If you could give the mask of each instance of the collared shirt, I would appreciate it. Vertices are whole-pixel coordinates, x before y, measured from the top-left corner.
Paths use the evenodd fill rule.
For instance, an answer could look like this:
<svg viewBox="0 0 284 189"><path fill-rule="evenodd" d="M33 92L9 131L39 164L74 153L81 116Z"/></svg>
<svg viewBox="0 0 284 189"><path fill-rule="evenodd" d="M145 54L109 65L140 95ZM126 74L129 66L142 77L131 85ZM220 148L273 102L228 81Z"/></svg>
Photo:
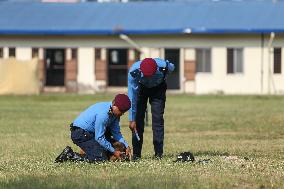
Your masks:
<svg viewBox="0 0 284 189"><path fill-rule="evenodd" d="M73 122L74 126L75 126L79 127L87 131L96 133L95 134L95 140L102 146L107 150L113 153L115 150L112 146L110 142L106 140L105 136L106 128L109 128L114 139L124 144L127 149L128 145L127 143L124 139L120 131L120 128L119 123L120 119L116 117L116 116L112 114L110 116L109 112L111 105L112 107L112 102L101 102L93 105L89 107L78 116Z"/></svg>
<svg viewBox="0 0 284 189"><path fill-rule="evenodd" d="M128 75L128 95L131 101L131 107L129 111L129 121L135 121L137 102L137 97L138 93L139 83L143 84L145 87L150 88L157 86L163 82L164 82L165 78L164 73L159 70L159 68L166 68L167 64L165 60L158 58L154 58L155 62L156 62L158 67L156 72L153 76L149 77L143 77L143 73L140 70L140 65L142 61L138 61L133 64L130 69ZM168 62L168 71L169 72L165 74L171 73L174 69L175 68L174 64ZM139 74L137 74L137 77L132 77L131 72L135 71L133 70L139 70Z"/></svg>

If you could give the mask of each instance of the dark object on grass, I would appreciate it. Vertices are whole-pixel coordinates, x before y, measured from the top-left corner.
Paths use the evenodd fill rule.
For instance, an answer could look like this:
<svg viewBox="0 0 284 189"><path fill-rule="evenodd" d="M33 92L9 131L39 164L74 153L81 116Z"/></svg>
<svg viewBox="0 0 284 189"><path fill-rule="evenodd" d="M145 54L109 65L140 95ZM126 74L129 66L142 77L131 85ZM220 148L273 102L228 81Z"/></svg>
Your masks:
<svg viewBox="0 0 284 189"><path fill-rule="evenodd" d="M183 152L178 155L176 160L173 162L194 162L195 160L195 159L192 153L188 151L189 152Z"/></svg>
<svg viewBox="0 0 284 189"><path fill-rule="evenodd" d="M73 151L71 147L70 146L66 146L66 147L61 153L55 160L55 163L62 163L69 160L72 161L76 161L74 162L81 161L85 161L84 156L81 155Z"/></svg>
<svg viewBox="0 0 284 189"><path fill-rule="evenodd" d="M212 161L209 159L204 159L202 160L198 160L198 162L196 163L202 164L206 164Z"/></svg>
<svg viewBox="0 0 284 189"><path fill-rule="evenodd" d="M68 160L68 156L69 157L73 156L73 149L72 151L71 147L67 146L55 160L55 163L61 163Z"/></svg>

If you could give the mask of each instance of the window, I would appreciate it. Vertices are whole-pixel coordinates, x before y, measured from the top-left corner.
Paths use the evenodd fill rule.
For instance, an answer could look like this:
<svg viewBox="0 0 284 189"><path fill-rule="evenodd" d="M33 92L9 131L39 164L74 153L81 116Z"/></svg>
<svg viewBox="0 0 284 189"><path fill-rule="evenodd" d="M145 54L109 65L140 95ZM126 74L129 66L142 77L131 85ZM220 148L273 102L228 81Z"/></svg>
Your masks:
<svg viewBox="0 0 284 189"><path fill-rule="evenodd" d="M100 60L101 58L101 49L100 48L96 48L95 51L95 60Z"/></svg>
<svg viewBox="0 0 284 189"><path fill-rule="evenodd" d="M227 51L227 72L228 74L237 73L243 73L243 49L239 48L228 48Z"/></svg>
<svg viewBox="0 0 284 189"><path fill-rule="evenodd" d="M9 48L9 57L16 57L16 49L14 48Z"/></svg>
<svg viewBox="0 0 284 189"><path fill-rule="evenodd" d="M211 72L211 49L196 49L196 62L197 66L196 71L199 72Z"/></svg>
<svg viewBox="0 0 284 189"><path fill-rule="evenodd" d="M281 73L281 48L274 48L274 68L273 72L274 71L273 73L277 74Z"/></svg>
<svg viewBox="0 0 284 189"><path fill-rule="evenodd" d="M39 56L39 49L37 48L32 48L32 58L38 58Z"/></svg>
<svg viewBox="0 0 284 189"><path fill-rule="evenodd" d="M3 48L0 48L0 58L3 58Z"/></svg>
<svg viewBox="0 0 284 189"><path fill-rule="evenodd" d="M140 58L140 52L139 51L135 49L135 53L134 51L135 56L134 54L135 61L138 61Z"/></svg>
<svg viewBox="0 0 284 189"><path fill-rule="evenodd" d="M72 48L71 51L71 59L73 60L77 60L77 49L76 48Z"/></svg>

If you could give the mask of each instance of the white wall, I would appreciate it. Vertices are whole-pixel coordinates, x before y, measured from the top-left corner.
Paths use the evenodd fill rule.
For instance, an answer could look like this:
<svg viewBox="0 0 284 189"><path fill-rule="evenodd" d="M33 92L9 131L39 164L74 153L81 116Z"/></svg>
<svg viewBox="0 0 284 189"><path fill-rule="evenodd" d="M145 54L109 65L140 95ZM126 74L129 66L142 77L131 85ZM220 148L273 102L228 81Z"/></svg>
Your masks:
<svg viewBox="0 0 284 189"><path fill-rule="evenodd" d="M196 93L199 94L214 93L237 94L256 94L260 93L260 83L261 63L260 59L261 55L259 48L244 48L243 54L244 56L243 69L243 73L227 74L227 48L212 48L212 68L211 73L196 73Z"/></svg>
<svg viewBox="0 0 284 189"><path fill-rule="evenodd" d="M94 60L94 48L83 47L78 49L78 76L77 74L78 87L79 93L94 93L95 91L95 77L94 72L95 70L94 65L95 67Z"/></svg>
<svg viewBox="0 0 284 189"><path fill-rule="evenodd" d="M3 50L3 58L9 58L9 48L8 47L4 47Z"/></svg>
<svg viewBox="0 0 284 189"><path fill-rule="evenodd" d="M273 93L280 94L284 93L284 49L282 49L282 74L269 74L269 59L272 72L273 70L273 56L268 56L268 51L267 47L269 38L266 34L264 38L264 50L261 49L261 35L218 35L212 36L187 34L189 35L169 36L171 35L155 36L130 36L131 39L141 47L144 53L140 58L149 57L163 57L163 48L174 48L189 49L202 48L212 48L212 73L197 73L194 81L185 81L184 85L182 84L181 91L184 87L185 92L194 92L198 94L217 93L222 92L226 94L264 94ZM12 36L0 36L0 46L4 47L4 57L7 57L8 47L17 47L17 58L24 59L28 59L31 55L31 48L26 47L57 48L66 48L79 47L78 54L78 81L80 92L93 93L96 88L94 70L94 47L107 48L133 48L132 46L117 36L102 36L98 37L88 36L84 37L76 36L60 36L49 37L45 36L35 37L13 38ZM244 48L244 72L241 74L227 74L227 70L226 49L229 47L239 47ZM284 48L284 36L276 35L272 46ZM181 63L180 79L183 83L183 68ZM188 56L186 50L181 57L181 62L183 64L184 57ZM263 67L263 75L260 73Z"/></svg>
<svg viewBox="0 0 284 189"><path fill-rule="evenodd" d="M141 59L148 58L152 58L163 57L162 49L156 48L149 48L145 47L141 49L142 51L141 55Z"/></svg>
<svg viewBox="0 0 284 189"><path fill-rule="evenodd" d="M27 47L17 47L16 50L16 58L19 60L31 60L32 58L32 49Z"/></svg>

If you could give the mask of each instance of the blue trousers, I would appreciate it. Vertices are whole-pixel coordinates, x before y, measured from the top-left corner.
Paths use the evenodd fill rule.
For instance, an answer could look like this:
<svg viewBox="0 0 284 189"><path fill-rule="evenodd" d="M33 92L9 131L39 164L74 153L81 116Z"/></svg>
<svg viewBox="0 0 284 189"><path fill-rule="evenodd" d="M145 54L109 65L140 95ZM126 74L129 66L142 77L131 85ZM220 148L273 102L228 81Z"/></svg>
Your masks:
<svg viewBox="0 0 284 189"><path fill-rule="evenodd" d="M152 120L153 141L155 156L160 156L163 154L164 134L164 118L163 118L165 106L166 98L166 94L167 86L165 82L153 88L147 88L141 84L139 85L139 89L137 101L136 120L137 131L140 138L139 142L133 133L132 139L133 151L133 157L141 157L141 154L143 142L143 136L145 123L144 122L148 99L151 106Z"/></svg>
<svg viewBox="0 0 284 189"><path fill-rule="evenodd" d="M84 130L80 128L75 128L77 129L71 129L71 138L74 144L75 144L81 148L86 154L86 155L85 159L91 162L103 161L108 160L108 154L109 152L104 149L95 139L95 133L92 133ZM110 134L106 134L106 139L110 141Z"/></svg>

